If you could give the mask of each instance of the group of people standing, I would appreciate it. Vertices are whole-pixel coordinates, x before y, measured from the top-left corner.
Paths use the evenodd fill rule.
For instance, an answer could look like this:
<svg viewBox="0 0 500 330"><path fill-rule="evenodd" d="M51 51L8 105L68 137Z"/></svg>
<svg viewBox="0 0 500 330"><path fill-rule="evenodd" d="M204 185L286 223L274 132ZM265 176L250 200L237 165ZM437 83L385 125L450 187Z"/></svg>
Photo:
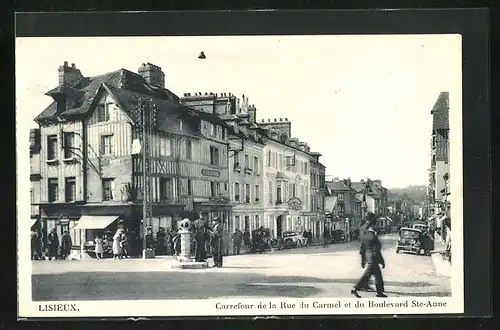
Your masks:
<svg viewBox="0 0 500 330"><path fill-rule="evenodd" d="M60 259L65 260L69 259L71 253L72 241L71 237L68 231L64 231L60 240L55 228L52 228L47 236L47 254L43 250L42 237L40 232L37 228L31 232L31 260L53 260Z"/></svg>
<svg viewBox="0 0 500 330"><path fill-rule="evenodd" d="M206 244L208 241L213 255L214 267L222 267L223 263L224 245L223 243L224 229L220 219L214 218L211 225L200 216L199 218L192 222L191 231L193 234L195 245L195 262L202 262L206 261Z"/></svg>

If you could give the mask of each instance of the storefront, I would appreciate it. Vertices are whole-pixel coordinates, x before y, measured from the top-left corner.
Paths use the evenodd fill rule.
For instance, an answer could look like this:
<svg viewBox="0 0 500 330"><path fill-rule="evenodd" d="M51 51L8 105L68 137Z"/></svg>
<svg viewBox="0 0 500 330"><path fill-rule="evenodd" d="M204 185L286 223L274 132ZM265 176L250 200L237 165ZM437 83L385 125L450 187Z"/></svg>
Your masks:
<svg viewBox="0 0 500 330"><path fill-rule="evenodd" d="M49 203L40 205L42 219L41 223L42 227L43 247L47 248L47 235L54 227L60 240L64 231L68 231L71 237L73 246L74 253L80 256L83 249L87 246L91 246L98 234L108 237L114 235L119 228L124 229L131 235L138 238L142 237L143 227L142 223L143 211L142 204L138 203L131 203L109 204L105 203L85 204L61 204ZM180 219L179 215L185 207L180 204L162 204L152 206L152 217L150 223L154 228L169 224L173 225L175 220Z"/></svg>

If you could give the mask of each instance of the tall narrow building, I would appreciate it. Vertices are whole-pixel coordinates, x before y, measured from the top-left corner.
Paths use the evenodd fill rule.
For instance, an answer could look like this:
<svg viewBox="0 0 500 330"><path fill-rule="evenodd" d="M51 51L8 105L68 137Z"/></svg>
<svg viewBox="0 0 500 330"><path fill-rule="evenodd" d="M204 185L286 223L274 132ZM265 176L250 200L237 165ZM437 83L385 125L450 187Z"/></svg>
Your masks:
<svg viewBox="0 0 500 330"><path fill-rule="evenodd" d="M432 109L431 113L433 118L432 122L431 143L431 164L429 174L428 203L434 214L442 212L449 213L450 202L448 198L450 191L450 179L449 168L450 164L449 149L449 92L441 92Z"/></svg>

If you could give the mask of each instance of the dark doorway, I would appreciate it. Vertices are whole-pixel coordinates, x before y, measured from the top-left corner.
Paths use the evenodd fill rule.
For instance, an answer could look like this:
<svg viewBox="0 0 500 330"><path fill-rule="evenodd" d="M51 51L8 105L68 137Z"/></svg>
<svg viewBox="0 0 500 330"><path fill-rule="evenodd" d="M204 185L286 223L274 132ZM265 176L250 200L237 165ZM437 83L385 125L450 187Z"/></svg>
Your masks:
<svg viewBox="0 0 500 330"><path fill-rule="evenodd" d="M245 216L244 219L244 228L245 230L249 230L250 228L250 223L249 216Z"/></svg>
<svg viewBox="0 0 500 330"><path fill-rule="evenodd" d="M276 222L276 229L277 237L281 237L282 235L282 215L281 215L277 217Z"/></svg>

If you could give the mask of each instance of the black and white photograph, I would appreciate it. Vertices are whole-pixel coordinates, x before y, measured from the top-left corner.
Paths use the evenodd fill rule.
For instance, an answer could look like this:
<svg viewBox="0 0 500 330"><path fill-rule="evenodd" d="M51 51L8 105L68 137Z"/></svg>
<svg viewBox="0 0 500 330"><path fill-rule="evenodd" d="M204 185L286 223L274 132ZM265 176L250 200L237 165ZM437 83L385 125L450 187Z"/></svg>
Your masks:
<svg viewBox="0 0 500 330"><path fill-rule="evenodd" d="M16 110L17 136L19 315L36 317L107 316L204 316L322 314L430 314L463 312L462 111L461 35L449 34L415 34L411 35L314 35L16 38Z"/></svg>

